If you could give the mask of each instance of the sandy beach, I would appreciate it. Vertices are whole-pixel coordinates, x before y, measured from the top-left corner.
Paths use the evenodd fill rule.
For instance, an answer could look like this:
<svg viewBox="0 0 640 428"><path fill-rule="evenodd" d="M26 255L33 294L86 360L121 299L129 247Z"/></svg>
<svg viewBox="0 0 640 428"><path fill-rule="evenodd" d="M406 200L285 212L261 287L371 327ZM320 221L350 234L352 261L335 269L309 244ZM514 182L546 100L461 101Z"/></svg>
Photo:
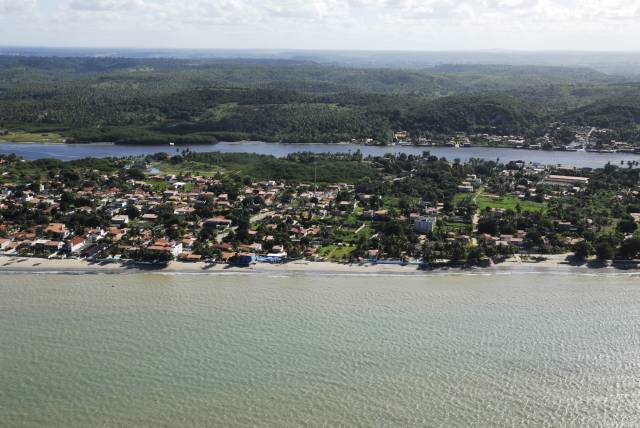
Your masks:
<svg viewBox="0 0 640 428"><path fill-rule="evenodd" d="M288 275L425 275L436 273L472 273L485 274L530 271L535 272L602 273L610 273L618 271L616 268L590 265L573 265L568 262L566 255L545 255L542 261L525 260L515 257L499 264L484 268L444 268L433 270L421 270L416 265L358 264L343 264L326 262L295 261L282 264L257 263L249 267L240 267L223 264L187 263L173 261L163 268L127 264L126 262L93 262L77 259L42 259L22 257L0 257L0 274L50 273L87 274L95 273L108 274L139 273L147 272L173 274L241 274ZM640 272L636 268L628 272Z"/></svg>

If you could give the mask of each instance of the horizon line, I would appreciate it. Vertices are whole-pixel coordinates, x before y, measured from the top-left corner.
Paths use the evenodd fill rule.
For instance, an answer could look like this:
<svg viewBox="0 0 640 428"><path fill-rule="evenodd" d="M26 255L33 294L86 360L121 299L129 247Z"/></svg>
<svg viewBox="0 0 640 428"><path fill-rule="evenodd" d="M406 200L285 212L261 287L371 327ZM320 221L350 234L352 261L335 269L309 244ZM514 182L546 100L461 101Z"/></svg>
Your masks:
<svg viewBox="0 0 640 428"><path fill-rule="evenodd" d="M501 48L467 49L434 49L430 50L416 49L373 49L351 48L253 48L245 47L237 48L215 47L206 48L200 47L153 47L143 46L139 47L125 46L77 46L49 45L0 45L0 49L48 49L95 50L137 50L160 51L202 51L255 52L331 52L358 53L362 52L377 53L520 53L524 54L533 53L559 54L566 53L576 53L585 54L589 53L606 54L640 54L640 49L634 50L594 50L572 49L523 49Z"/></svg>

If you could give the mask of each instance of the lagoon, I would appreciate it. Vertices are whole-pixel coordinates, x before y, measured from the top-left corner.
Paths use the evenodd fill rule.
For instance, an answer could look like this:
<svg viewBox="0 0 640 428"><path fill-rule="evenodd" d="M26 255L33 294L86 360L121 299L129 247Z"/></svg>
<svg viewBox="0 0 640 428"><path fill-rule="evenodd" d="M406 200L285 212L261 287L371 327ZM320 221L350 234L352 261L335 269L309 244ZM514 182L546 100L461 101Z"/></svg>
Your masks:
<svg viewBox="0 0 640 428"><path fill-rule="evenodd" d="M418 155L427 150L434 155L452 160L457 158L463 161L473 158L479 158L504 162L519 160L546 165L555 165L562 164L580 167L599 168L608 163L618 164L631 160L640 160L640 155L617 153L610 154L587 152L538 151L504 148L475 147L469 148L401 146L366 146L351 144L292 144L257 142L250 142L222 142L210 145L179 146L117 145L110 143L82 144L13 143L0 142L0 154L9 154L14 153L29 160L47 158L54 158L64 160L71 160L89 157L117 157L152 154L160 152L177 153L186 148L196 152L250 153L263 154L283 157L291 153L306 151L317 153L352 153L359 150L365 155L380 156L386 154L404 153Z"/></svg>

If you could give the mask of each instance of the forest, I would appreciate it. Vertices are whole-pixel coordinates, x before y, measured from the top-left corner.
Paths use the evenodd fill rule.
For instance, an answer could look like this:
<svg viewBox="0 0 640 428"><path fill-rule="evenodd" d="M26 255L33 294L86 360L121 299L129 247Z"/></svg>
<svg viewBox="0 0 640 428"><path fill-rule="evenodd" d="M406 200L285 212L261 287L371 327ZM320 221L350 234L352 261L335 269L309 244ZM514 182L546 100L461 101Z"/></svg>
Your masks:
<svg viewBox="0 0 640 428"><path fill-rule="evenodd" d="M462 133L486 133L534 137L542 135L549 123L562 122L568 125L610 128L617 138L636 144L640 142L640 83L628 77L610 75L589 69L542 66L472 65L444 65L420 69L356 68L290 60L85 58L0 56L0 134L14 132L55 133L68 141L81 143L102 141L142 144L209 144L220 140L231 141L248 139L268 141L330 143L370 137L382 145L392 140L393 131L402 130L430 138Z"/></svg>

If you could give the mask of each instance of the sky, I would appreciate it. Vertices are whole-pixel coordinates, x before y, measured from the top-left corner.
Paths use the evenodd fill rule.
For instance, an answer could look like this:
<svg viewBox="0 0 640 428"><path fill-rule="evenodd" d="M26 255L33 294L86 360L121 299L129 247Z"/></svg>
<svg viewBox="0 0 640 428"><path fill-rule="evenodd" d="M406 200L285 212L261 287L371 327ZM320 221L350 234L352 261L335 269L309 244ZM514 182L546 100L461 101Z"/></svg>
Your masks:
<svg viewBox="0 0 640 428"><path fill-rule="evenodd" d="M527 50L640 51L640 0L0 0L0 45L10 46L176 48L383 50L419 50L423 51L504 49Z"/></svg>

